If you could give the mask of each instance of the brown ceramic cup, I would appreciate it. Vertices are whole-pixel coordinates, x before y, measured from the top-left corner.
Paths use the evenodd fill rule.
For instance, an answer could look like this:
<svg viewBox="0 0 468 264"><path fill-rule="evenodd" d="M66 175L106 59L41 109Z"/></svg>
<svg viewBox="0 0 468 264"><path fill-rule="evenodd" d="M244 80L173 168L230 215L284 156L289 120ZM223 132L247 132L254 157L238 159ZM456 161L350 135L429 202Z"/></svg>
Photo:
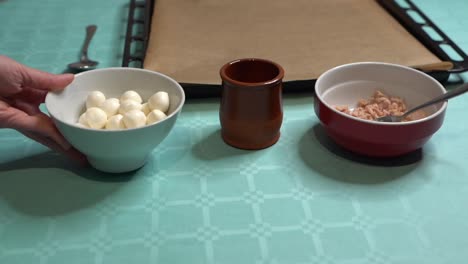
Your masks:
<svg viewBox="0 0 468 264"><path fill-rule="evenodd" d="M220 112L221 134L224 141L228 144L237 148L253 150L266 148L276 143L279 139L283 116L282 103L282 80L284 75L284 71L282 67L276 63L268 60L255 58L247 58L232 61L226 64L221 68L220 73L222 81L222 90L220 108Z"/></svg>

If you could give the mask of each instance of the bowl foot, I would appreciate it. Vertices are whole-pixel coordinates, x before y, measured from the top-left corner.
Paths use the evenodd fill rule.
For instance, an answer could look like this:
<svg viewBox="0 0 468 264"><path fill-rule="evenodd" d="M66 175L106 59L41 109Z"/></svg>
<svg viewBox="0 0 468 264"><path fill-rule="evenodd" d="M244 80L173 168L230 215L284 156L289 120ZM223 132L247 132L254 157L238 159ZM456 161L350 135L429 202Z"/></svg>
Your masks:
<svg viewBox="0 0 468 264"><path fill-rule="evenodd" d="M137 157L115 158L102 158L92 157L88 156L88 160L92 167L100 171L111 173L121 173L133 171L138 169L145 165L147 159L146 156L142 157Z"/></svg>

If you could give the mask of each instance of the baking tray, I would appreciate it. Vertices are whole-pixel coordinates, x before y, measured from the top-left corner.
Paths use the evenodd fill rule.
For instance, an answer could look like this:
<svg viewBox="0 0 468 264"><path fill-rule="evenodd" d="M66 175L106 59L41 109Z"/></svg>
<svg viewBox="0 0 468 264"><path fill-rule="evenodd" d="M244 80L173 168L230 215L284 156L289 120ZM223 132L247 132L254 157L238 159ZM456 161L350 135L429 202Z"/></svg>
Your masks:
<svg viewBox="0 0 468 264"><path fill-rule="evenodd" d="M426 72L442 83L446 83L451 73L460 73L468 70L468 56L431 20L410 0L376 0L376 1L430 51L442 61L448 61L452 62L454 66L451 70ZM151 28L151 22L155 0L130 0L128 13L127 30L125 39L124 52L122 64L123 67L133 67L142 68L143 66ZM220 95L221 89L220 85L196 84L181 83L188 98L195 98L216 97ZM298 81L288 81L284 83L283 90L284 93L301 93L310 92L316 80L300 80Z"/></svg>

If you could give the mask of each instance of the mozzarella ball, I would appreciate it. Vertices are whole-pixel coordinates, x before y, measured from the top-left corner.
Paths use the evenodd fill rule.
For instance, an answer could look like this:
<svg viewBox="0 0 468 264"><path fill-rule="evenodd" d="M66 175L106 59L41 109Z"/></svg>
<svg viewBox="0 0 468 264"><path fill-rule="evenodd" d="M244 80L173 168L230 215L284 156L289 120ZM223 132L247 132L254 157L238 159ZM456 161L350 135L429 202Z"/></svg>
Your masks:
<svg viewBox="0 0 468 264"><path fill-rule="evenodd" d="M115 98L110 98L106 100L99 106L99 107L106 112L107 116L109 117L117 114L120 106L120 102L119 99Z"/></svg>
<svg viewBox="0 0 468 264"><path fill-rule="evenodd" d="M116 115L112 116L107 120L105 127L105 128L109 130L114 130L125 129L125 126L123 122L123 115L119 114Z"/></svg>
<svg viewBox="0 0 468 264"><path fill-rule="evenodd" d="M120 106L118 111L120 114L124 114L132 110L140 110L142 109L142 105L139 103L135 101L131 100L120 101Z"/></svg>
<svg viewBox="0 0 468 264"><path fill-rule="evenodd" d="M90 107L85 113L85 117L87 121L88 126L95 129L100 129L104 127L107 121L107 116L105 112L101 109L97 107Z"/></svg>
<svg viewBox="0 0 468 264"><path fill-rule="evenodd" d="M125 92L124 92L120 98L121 101L130 100L136 101L137 102L141 104L142 103L142 99L140 95L136 92L132 90L130 90Z"/></svg>
<svg viewBox="0 0 468 264"><path fill-rule="evenodd" d="M105 95L102 92L98 91L93 91L89 93L86 100L86 108L88 109L92 107L99 107L106 99Z"/></svg>
<svg viewBox="0 0 468 264"><path fill-rule="evenodd" d="M156 110L152 110L147 116L147 125L152 124L164 119L167 117L165 113L159 110L155 109Z"/></svg>
<svg viewBox="0 0 468 264"><path fill-rule="evenodd" d="M154 94L149 98L148 103L151 110L155 110L156 109L166 113L169 108L170 101L169 100L169 96L167 92L162 92L162 91Z"/></svg>
<svg viewBox="0 0 468 264"><path fill-rule="evenodd" d="M146 117L144 113L140 110L133 110L126 112L123 116L123 121L127 129L128 128L135 128L144 126L146 123Z"/></svg>
<svg viewBox="0 0 468 264"><path fill-rule="evenodd" d="M147 115L151 112L151 108L150 110L148 103L146 103L142 104L141 112L142 110L146 116Z"/></svg>
<svg viewBox="0 0 468 264"><path fill-rule="evenodd" d="M88 124L86 118L86 113L82 113L79 118L78 123L86 127L88 127Z"/></svg>

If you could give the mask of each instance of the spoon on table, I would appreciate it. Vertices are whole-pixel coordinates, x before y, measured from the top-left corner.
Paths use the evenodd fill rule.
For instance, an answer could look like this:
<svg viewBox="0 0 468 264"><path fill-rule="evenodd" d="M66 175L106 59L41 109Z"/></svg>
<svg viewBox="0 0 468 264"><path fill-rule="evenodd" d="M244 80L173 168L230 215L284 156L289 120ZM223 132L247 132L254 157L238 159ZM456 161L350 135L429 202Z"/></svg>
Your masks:
<svg viewBox="0 0 468 264"><path fill-rule="evenodd" d="M95 68L98 64L98 62L96 61L90 60L88 57L88 50L89 44L93 37L97 29L97 25L90 25L86 27L86 35L85 40L83 44L80 57L80 61L69 64L68 67L71 69L79 71L83 70L87 70Z"/></svg>
<svg viewBox="0 0 468 264"><path fill-rule="evenodd" d="M431 105L439 102L444 101L462 94L468 91L468 83L466 83L456 88L437 97L431 100L413 108L407 111L402 115L398 116L390 115L385 116L375 119L375 121L386 122L400 122L404 120L407 116L416 111Z"/></svg>

